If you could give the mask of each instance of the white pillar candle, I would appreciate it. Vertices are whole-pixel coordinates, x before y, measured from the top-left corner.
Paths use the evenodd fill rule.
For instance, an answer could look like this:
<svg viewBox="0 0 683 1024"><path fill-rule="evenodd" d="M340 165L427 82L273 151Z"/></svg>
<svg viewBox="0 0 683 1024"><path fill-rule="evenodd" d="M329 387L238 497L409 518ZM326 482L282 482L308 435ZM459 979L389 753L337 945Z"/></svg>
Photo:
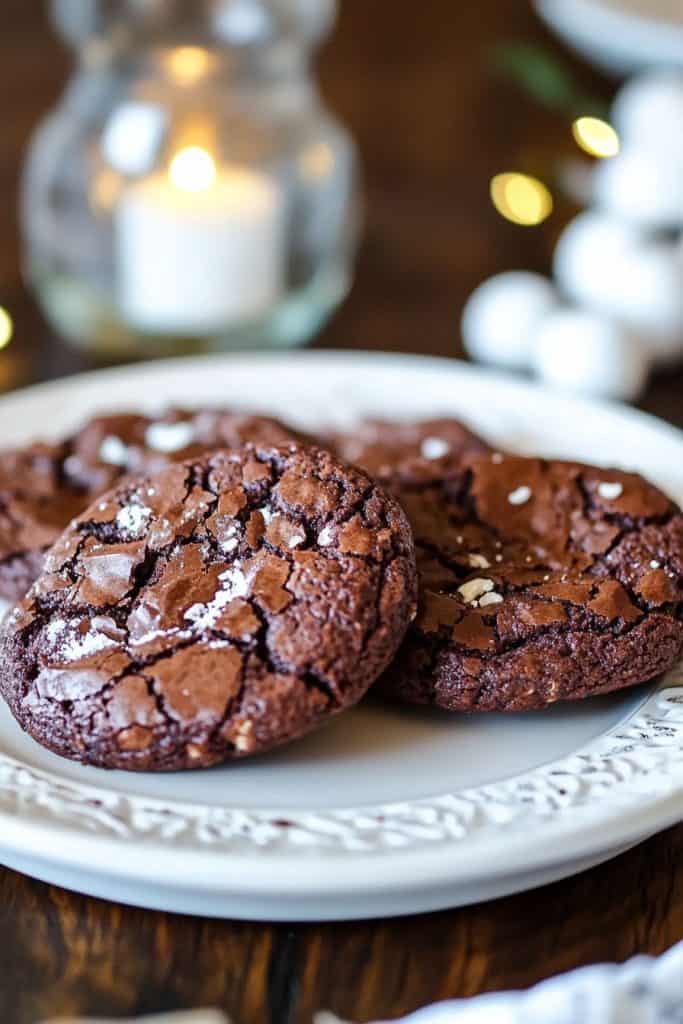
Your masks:
<svg viewBox="0 0 683 1024"><path fill-rule="evenodd" d="M283 194L277 183L261 172L239 168L217 168L209 154L198 146L179 151L166 173L159 173L126 187L115 212L115 228L119 310L124 320L132 327L151 333L211 333L258 317L278 302L284 289L285 220Z"/></svg>

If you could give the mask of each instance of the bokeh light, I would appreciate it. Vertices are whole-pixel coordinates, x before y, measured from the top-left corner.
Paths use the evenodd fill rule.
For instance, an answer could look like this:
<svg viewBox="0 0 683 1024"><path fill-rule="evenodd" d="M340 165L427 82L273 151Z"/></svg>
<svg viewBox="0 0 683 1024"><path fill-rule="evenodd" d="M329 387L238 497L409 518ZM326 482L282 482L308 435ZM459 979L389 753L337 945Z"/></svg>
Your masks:
<svg viewBox="0 0 683 1024"><path fill-rule="evenodd" d="M600 118L585 116L576 119L572 125L572 134L578 146L591 155L600 158L609 158L617 155L620 147L619 136L612 126Z"/></svg>
<svg viewBox="0 0 683 1024"><path fill-rule="evenodd" d="M165 58L166 67L173 78L182 85L190 85L199 80L207 72L210 62L210 57L208 52L200 47L190 46L181 46L168 53Z"/></svg>
<svg viewBox="0 0 683 1024"><path fill-rule="evenodd" d="M172 184L182 191L191 192L198 192L208 189L213 183L216 177L216 165L208 151L198 146L190 146L179 151L172 159L168 173Z"/></svg>
<svg viewBox="0 0 683 1024"><path fill-rule="evenodd" d="M0 306L0 349L4 349L10 342L13 334L13 322L11 316L4 308Z"/></svg>
<svg viewBox="0 0 683 1024"><path fill-rule="evenodd" d="M494 176L490 184L490 195L495 208L505 219L522 226L532 226L542 223L553 211L553 201L551 193L543 183L534 177L516 172L506 172Z"/></svg>

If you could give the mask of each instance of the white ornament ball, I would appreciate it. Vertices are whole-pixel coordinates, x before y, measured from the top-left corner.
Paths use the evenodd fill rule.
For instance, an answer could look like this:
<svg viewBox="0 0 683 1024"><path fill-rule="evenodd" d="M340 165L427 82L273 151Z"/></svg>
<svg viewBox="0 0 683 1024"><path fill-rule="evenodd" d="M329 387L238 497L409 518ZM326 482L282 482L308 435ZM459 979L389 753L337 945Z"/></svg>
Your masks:
<svg viewBox="0 0 683 1024"><path fill-rule="evenodd" d="M523 369L529 367L532 334L537 324L557 303L556 293L551 282L540 274L524 271L511 271L491 277L476 288L467 301L463 313L461 327L465 349L473 359L503 367Z"/></svg>
<svg viewBox="0 0 683 1024"><path fill-rule="evenodd" d="M611 319L584 310L560 309L549 315L539 326L534 341L533 367L544 382L560 390L592 396L628 400L637 398L647 385L648 363L646 352L636 339Z"/></svg>
<svg viewBox="0 0 683 1024"><path fill-rule="evenodd" d="M608 315L640 337L654 363L664 365L683 359L683 248L674 242L646 240L635 228L598 211L587 211L575 217L560 237L554 255L554 273L560 291L580 306Z"/></svg>
<svg viewBox="0 0 683 1024"><path fill-rule="evenodd" d="M594 168L592 186L593 200L599 207L615 216L646 230L674 229L683 225L683 153L662 155L632 146L621 150L617 156L599 161Z"/></svg>
<svg viewBox="0 0 683 1024"><path fill-rule="evenodd" d="M568 223L559 238L555 249L553 269L560 287L572 291L578 287L582 292L595 282L596 277L603 277L606 262L610 262L635 248L641 241L641 233L632 226L600 211L587 210L580 213Z"/></svg>
<svg viewBox="0 0 683 1024"><path fill-rule="evenodd" d="M613 104L610 121L625 145L664 155L672 153L683 153L683 74L672 71L650 72L630 79L619 91Z"/></svg>

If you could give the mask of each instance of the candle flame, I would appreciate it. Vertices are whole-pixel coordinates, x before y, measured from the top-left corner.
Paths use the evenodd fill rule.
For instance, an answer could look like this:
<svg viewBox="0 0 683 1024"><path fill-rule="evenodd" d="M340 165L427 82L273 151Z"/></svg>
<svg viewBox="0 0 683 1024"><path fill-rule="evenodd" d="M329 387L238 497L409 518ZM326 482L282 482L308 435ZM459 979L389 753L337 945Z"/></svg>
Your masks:
<svg viewBox="0 0 683 1024"><path fill-rule="evenodd" d="M506 172L494 176L490 184L490 195L495 208L505 219L522 226L531 226L539 224L549 216L553 208L553 199L547 187L539 180L531 176L515 172Z"/></svg>
<svg viewBox="0 0 683 1024"><path fill-rule="evenodd" d="M170 182L180 190L188 192L197 192L206 190L214 183L216 176L216 165L208 151L198 146L190 146L179 151L173 158L170 164L168 172Z"/></svg>

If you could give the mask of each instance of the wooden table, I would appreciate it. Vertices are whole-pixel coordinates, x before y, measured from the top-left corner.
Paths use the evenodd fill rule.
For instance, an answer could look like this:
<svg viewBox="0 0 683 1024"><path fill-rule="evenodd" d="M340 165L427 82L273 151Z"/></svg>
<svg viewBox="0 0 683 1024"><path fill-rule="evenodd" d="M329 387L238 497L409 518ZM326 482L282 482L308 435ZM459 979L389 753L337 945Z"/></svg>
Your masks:
<svg viewBox="0 0 683 1024"><path fill-rule="evenodd" d="M5 1024L26 1024L57 1013L121 1015L204 1005L222 1006L237 1024L304 1022L320 1007L357 1021L403 1014L433 1000L532 984L556 972L601 960L620 960L637 953L659 953L683 937L683 826L649 841L609 864L553 886L483 906L398 920L340 924L278 926L193 919L129 909L75 895L0 869L0 1020ZM572 151L567 115L544 109L491 69L493 48L511 39L537 44L566 63L584 90L606 98L613 86L571 58L544 32L523 0L479 0L475 4L433 0L417 5L407 0L342 0L342 20L320 66L325 94L354 131L364 156L368 204L367 226L354 292L317 343L326 347L377 348L458 356L458 316L468 292L488 274L513 267L548 270L553 243L571 209L564 203L541 229L521 229L504 222L492 209L487 195L490 175L507 168L551 173L552 165ZM37 1L4 0L0 55L0 183L5 200L0 206L0 301L12 311L17 327L15 341L0 357L0 385L7 388L84 368L88 361L59 343L50 333L22 287L15 227L15 193L20 155L36 119L49 106L69 69L69 56L52 38ZM656 379L644 400L643 407L683 425L683 374Z"/></svg>

